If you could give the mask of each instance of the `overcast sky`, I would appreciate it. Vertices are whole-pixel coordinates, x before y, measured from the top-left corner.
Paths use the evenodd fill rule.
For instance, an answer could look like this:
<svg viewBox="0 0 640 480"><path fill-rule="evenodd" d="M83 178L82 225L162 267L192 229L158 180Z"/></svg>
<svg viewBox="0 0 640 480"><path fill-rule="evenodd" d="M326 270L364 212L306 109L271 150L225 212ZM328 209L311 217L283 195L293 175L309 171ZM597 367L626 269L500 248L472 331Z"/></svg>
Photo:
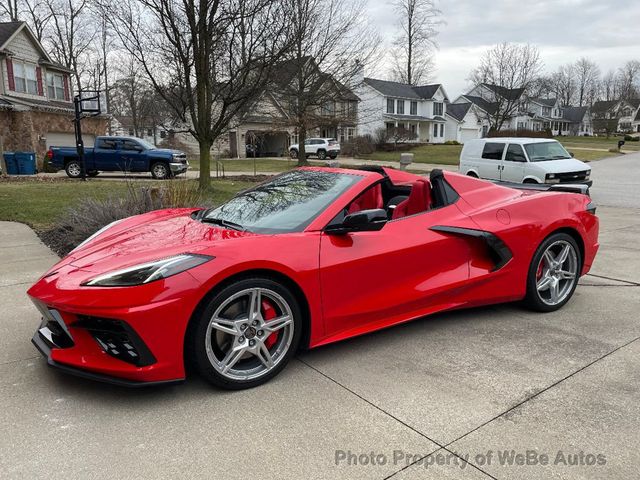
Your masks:
<svg viewBox="0 0 640 480"><path fill-rule="evenodd" d="M575 61L582 56L590 58L599 64L604 73L619 66L630 59L640 59L640 0L493 0L488 2L480 0L437 0L445 24L441 26L438 38L439 48L435 56L436 62L435 83L442 83L452 101L466 88L468 74L478 63L479 56L488 48L500 42L532 43L539 48L546 70L552 71L562 64ZM369 0L369 14L379 27L385 40L388 44L397 32L394 9L388 0ZM366 76L376 77L376 72L367 71Z"/></svg>

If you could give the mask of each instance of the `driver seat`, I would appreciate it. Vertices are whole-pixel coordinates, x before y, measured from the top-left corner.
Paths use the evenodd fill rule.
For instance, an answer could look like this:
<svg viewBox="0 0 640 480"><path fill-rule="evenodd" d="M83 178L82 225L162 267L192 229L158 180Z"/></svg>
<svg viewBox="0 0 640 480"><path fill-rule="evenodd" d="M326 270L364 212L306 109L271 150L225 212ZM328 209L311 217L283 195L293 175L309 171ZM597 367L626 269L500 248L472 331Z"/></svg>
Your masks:
<svg viewBox="0 0 640 480"><path fill-rule="evenodd" d="M413 182L410 193L407 199L397 205L392 214L392 219L395 219L420 213L426 211L430 208L431 200L431 184L425 179L421 178Z"/></svg>

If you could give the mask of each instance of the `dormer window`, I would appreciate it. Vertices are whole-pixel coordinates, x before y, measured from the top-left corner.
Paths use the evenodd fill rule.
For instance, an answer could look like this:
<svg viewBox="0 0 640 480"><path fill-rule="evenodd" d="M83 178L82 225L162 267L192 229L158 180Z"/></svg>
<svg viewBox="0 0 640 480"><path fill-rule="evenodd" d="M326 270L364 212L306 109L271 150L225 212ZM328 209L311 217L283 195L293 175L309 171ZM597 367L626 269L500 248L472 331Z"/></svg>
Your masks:
<svg viewBox="0 0 640 480"><path fill-rule="evenodd" d="M13 68L15 87L15 91L19 93L26 93L34 95L38 95L38 84L36 74L36 66L32 64L17 61L13 61Z"/></svg>
<svg viewBox="0 0 640 480"><path fill-rule="evenodd" d="M52 100L65 100L64 89L64 82L62 74L47 73L47 88L48 98Z"/></svg>
<svg viewBox="0 0 640 480"><path fill-rule="evenodd" d="M434 116L437 115L442 116L443 114L443 103L441 102L434 102L433 107L433 112Z"/></svg>

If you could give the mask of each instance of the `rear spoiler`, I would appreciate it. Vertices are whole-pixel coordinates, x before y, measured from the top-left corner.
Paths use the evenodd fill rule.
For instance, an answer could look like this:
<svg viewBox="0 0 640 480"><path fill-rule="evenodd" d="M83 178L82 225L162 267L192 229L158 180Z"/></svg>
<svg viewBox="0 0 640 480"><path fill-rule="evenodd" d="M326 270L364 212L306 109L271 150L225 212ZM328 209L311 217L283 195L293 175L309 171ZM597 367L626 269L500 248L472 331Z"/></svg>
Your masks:
<svg viewBox="0 0 640 480"><path fill-rule="evenodd" d="M510 188L522 190L547 191L577 193L589 196L590 195L589 186L591 185L585 184L536 184L507 182L497 181L493 181L493 183Z"/></svg>

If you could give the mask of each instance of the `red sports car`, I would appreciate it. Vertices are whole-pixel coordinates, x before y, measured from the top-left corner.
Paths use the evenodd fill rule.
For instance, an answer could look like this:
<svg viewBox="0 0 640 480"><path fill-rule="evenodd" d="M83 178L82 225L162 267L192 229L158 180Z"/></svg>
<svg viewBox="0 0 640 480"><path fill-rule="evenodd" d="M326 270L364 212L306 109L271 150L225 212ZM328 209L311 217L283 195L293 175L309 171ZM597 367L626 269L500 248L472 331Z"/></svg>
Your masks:
<svg viewBox="0 0 640 480"><path fill-rule="evenodd" d="M391 169L371 167L367 169L303 168L289 171L240 194L215 209L176 209L156 211L122 220L103 228L60 261L27 291L44 318L32 341L52 365L75 375L131 386L167 383L184 380L187 361L213 384L230 389L253 387L279 374L298 349L320 346L445 310L522 300L531 308L545 312L556 310L569 301L580 277L589 271L598 247L598 218L583 186L504 186L449 172L433 171L429 178Z"/></svg>

